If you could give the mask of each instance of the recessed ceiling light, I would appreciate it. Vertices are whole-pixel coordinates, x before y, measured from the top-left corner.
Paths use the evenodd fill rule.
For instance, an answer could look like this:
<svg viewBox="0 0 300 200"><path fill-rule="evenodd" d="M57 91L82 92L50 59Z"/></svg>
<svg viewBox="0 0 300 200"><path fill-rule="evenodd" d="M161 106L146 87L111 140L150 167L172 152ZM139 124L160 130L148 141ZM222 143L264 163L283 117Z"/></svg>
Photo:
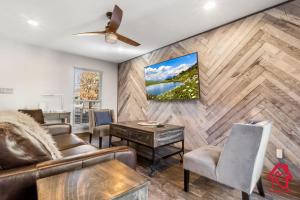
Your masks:
<svg viewBox="0 0 300 200"><path fill-rule="evenodd" d="M36 27L40 25L39 24L37 21L33 20L27 20L27 23L32 26Z"/></svg>
<svg viewBox="0 0 300 200"><path fill-rule="evenodd" d="M203 8L206 10L210 10L214 8L216 5L217 4L213 1L208 1L208 2L204 4Z"/></svg>

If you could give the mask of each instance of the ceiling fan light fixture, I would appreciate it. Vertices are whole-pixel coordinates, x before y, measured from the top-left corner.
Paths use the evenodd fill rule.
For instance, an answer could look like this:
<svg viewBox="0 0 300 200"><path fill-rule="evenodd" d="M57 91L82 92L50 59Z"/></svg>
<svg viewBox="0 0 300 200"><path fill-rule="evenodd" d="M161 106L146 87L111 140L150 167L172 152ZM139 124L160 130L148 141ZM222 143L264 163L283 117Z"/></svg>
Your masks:
<svg viewBox="0 0 300 200"><path fill-rule="evenodd" d="M116 34L112 33L106 33L105 36L105 41L108 43L113 44L117 43L118 38Z"/></svg>
<svg viewBox="0 0 300 200"><path fill-rule="evenodd" d="M105 35L105 42L110 44L114 44L118 42L116 41L120 41L129 45L133 46L137 46L141 45L137 42L118 33L117 32L122 20L123 12L117 5L115 5L113 11L108 13L107 15L110 21L108 23L104 31L99 31L87 32L76 34L77 35Z"/></svg>

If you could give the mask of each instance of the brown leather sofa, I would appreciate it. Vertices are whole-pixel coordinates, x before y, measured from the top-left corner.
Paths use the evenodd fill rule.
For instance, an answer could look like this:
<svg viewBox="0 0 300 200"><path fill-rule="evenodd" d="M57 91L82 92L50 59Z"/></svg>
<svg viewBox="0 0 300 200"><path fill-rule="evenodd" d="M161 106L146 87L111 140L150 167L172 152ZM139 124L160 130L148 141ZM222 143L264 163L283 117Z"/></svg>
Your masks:
<svg viewBox="0 0 300 200"><path fill-rule="evenodd" d="M86 143L74 134L71 134L71 126L68 125L69 128L63 127L66 132L64 132L60 129L58 127L49 129L49 133L53 135L53 137L57 144L58 150L62 152L63 158L55 160L51 160L45 161L31 165L10 169L0 170L0 200L37 199L36 184L36 180L42 178L73 170L84 168L109 160L116 159L135 169L136 164L136 152L128 147L125 146L121 147L115 147L99 150L93 146ZM1 141L1 145L6 143Z"/></svg>

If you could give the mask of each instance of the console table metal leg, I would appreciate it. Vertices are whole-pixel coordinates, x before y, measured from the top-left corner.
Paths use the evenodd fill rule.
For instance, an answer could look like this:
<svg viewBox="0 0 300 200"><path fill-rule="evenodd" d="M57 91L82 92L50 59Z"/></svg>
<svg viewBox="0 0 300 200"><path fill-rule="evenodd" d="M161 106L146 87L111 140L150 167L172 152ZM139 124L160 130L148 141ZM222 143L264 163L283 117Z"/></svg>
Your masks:
<svg viewBox="0 0 300 200"><path fill-rule="evenodd" d="M152 165L150 166L150 170L151 170L149 174L150 177L154 176L155 172L156 172L155 161L155 148L152 148Z"/></svg>
<svg viewBox="0 0 300 200"><path fill-rule="evenodd" d="M179 154L181 158L180 163L184 163L183 162L184 148L184 140L182 140L182 150L181 148L182 152L182 156L181 153Z"/></svg>

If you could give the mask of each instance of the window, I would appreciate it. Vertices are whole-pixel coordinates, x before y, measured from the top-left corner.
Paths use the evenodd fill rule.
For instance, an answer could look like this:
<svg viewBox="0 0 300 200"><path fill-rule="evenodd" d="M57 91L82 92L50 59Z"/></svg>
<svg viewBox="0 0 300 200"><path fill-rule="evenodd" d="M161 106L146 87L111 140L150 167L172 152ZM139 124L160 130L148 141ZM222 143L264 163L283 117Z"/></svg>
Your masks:
<svg viewBox="0 0 300 200"><path fill-rule="evenodd" d="M73 121L74 125L84 126L88 126L89 119L88 118L88 110L94 108L101 108L102 90L101 92L102 78L102 72L98 71L85 69L81 68L74 68L74 104Z"/></svg>

